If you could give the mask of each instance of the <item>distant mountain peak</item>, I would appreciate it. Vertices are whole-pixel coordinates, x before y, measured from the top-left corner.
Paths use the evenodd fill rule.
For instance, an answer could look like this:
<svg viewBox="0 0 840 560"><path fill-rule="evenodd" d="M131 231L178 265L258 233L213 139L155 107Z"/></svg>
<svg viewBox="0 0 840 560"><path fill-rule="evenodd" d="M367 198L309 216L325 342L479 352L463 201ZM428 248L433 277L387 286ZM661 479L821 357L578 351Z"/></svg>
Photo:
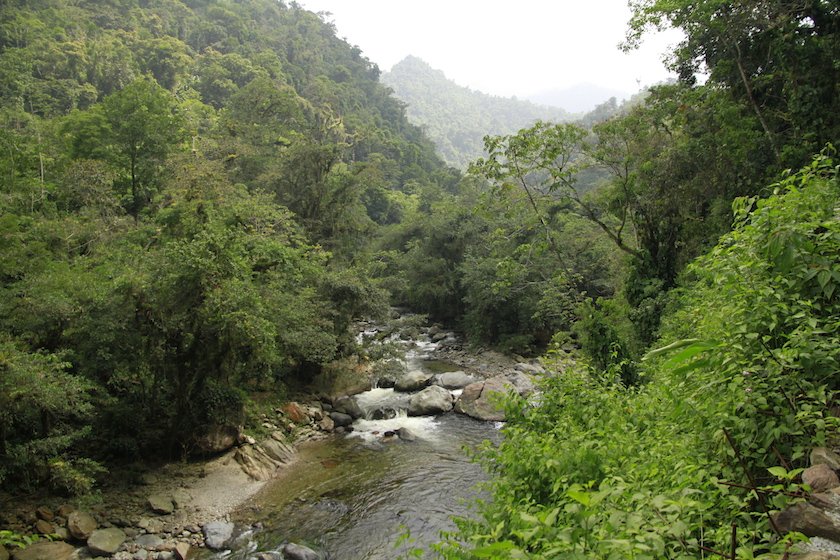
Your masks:
<svg viewBox="0 0 840 560"><path fill-rule="evenodd" d="M393 66L391 71L381 76L381 81L393 89L396 96L407 104L407 115L412 122L423 127L436 146L441 157L450 164L462 168L475 159L483 155L483 136L488 135L511 134L531 125L537 120L554 121L568 121L571 117L567 111L557 107L541 106L527 100L494 96L462 86L447 78L443 72L434 68L422 59L410 55Z"/></svg>

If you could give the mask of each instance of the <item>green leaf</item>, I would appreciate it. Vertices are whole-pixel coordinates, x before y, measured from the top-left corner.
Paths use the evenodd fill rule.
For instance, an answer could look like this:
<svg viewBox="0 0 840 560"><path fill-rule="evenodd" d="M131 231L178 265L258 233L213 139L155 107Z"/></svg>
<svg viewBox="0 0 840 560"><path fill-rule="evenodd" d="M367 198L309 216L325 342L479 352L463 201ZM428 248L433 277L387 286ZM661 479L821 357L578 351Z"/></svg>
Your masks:
<svg viewBox="0 0 840 560"><path fill-rule="evenodd" d="M775 466L767 469L769 473L778 478L784 479L788 475L787 470L780 466Z"/></svg>

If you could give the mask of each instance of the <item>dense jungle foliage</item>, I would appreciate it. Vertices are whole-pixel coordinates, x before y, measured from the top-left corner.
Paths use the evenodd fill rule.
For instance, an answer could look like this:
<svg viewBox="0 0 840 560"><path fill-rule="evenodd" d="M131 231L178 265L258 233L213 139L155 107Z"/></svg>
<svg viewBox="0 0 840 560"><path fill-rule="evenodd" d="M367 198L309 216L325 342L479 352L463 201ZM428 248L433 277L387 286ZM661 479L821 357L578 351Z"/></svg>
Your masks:
<svg viewBox="0 0 840 560"><path fill-rule="evenodd" d="M471 174L488 180L496 197L516 197L532 218L532 242L540 243L555 266L539 268L553 273L573 311L555 335L545 360L558 375L546 380L536 402L510 397L504 443L477 453L494 476L490 500L479 507L479 520L466 520L437 549L445 558L780 558L798 537L780 535L771 514L804 495L798 476L812 446L839 444L836 410L840 369L840 313L837 291L840 280L840 181L834 146L840 136L838 114L840 9L831 2L665 2L649 0L635 3L628 38L629 48L651 26L672 25L687 35L669 61L681 78L676 84L654 88L644 104L590 128L542 123L514 135L486 138L487 157L471 165ZM582 282L593 280L569 256L564 228L570 214L588 222L623 260L610 290L599 293ZM593 166L609 172L610 181L590 193L580 191L580 172ZM507 264L486 272L491 282L502 283L519 254L506 253ZM709 76L702 86L693 79L698 69ZM568 353L572 339L584 357Z"/></svg>
<svg viewBox="0 0 840 560"><path fill-rule="evenodd" d="M183 457L193 452L197 437L214 424L239 424L249 392L304 384L335 359L355 354L352 320L383 313L390 301L461 328L473 344L531 356L549 350L546 362L560 374L547 380L538 404L511 400L504 444L479 453L495 476L492 502L439 547L450 558L662 558L729 557L734 525L737 557L750 558L785 549L764 513L781 507L811 444L837 441L836 398L838 371L840 212L834 147L840 139L840 9L826 0L736 2L634 1L627 49L652 27L672 25L686 32L669 63L681 77L623 107L609 102L578 123L538 122L523 130L485 138L485 154L463 174L442 164L420 129L406 121L405 106L378 82L379 71L317 15L274 0L74 0L6 1L0 14L0 483L17 489L51 483L56 490L84 494L108 464L155 453Z"/></svg>
<svg viewBox="0 0 840 560"><path fill-rule="evenodd" d="M332 360L355 352L350 321L383 312L388 295L370 281L371 239L380 225L399 221L424 192L451 192L459 177L442 164L418 128L407 123L402 107L378 81L379 70L312 12L271 0L194 2L170 1L4 2L0 11L0 177L0 481L20 489L50 481L61 491L88 491L103 462L136 458L148 454L178 456L190 453L195 439L214 423L239 423L247 389L281 390L288 381L305 382Z"/></svg>

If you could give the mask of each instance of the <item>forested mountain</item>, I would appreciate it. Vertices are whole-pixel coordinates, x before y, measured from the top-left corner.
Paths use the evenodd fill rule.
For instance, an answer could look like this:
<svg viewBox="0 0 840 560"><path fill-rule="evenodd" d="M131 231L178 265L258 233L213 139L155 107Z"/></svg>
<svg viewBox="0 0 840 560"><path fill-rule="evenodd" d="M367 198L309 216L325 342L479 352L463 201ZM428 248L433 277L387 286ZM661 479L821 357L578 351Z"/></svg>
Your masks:
<svg viewBox="0 0 840 560"><path fill-rule="evenodd" d="M408 117L414 124L421 126L435 144L440 155L448 163L462 169L484 153L483 136L490 134L509 134L531 125L538 120L547 120L561 122L570 120L570 114L563 109L537 105L528 101L493 96L458 85L417 57L409 56L381 76L382 82L393 89L396 96L406 104Z"/></svg>
<svg viewBox="0 0 840 560"><path fill-rule="evenodd" d="M401 105L378 80L380 71L311 11L272 0L186 2L178 0L58 1L10 1L0 6L0 178L0 480L19 488L49 480L62 489L78 492L88 489L100 461L138 457L150 446L169 454L188 453L197 436L214 423L239 423L246 386L281 389L287 379L311 377L323 364L354 351L348 324L354 317L383 310L388 298L368 280L369 242L378 225L399 221L421 192L453 190L458 175L444 166L418 128L407 121Z"/></svg>
<svg viewBox="0 0 840 560"><path fill-rule="evenodd" d="M482 96L454 86L415 58L401 63L422 69L446 95L433 108L452 124L483 137L494 121L509 127L476 146L473 135L450 140L465 174L444 165L371 64L316 14L273 0L16 0L0 6L0 482L19 491L45 484L66 493L88 493L103 466L149 453L188 457L209 427L243 423L247 402L256 391L278 395L359 351L351 324L397 303L460 328L471 344L524 355L542 354L550 372L539 399L510 398L503 443L479 454L494 475L493 498L436 549L446 558L767 558L791 552L771 514L810 492L798 477L814 444L834 446L840 439L837 405L840 400L840 184L834 144L840 139L840 11L835 2L649 0L633 4L628 47L654 26L672 25L687 36L670 58L680 78L622 105L608 101L579 122L513 122L512 114L535 119L535 106Z"/></svg>

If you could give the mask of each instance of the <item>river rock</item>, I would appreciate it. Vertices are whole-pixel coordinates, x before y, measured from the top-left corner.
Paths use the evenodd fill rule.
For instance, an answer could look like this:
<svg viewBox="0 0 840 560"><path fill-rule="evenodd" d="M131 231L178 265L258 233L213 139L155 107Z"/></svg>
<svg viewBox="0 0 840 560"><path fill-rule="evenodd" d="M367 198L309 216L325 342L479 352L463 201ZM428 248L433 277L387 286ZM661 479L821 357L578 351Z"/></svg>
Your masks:
<svg viewBox="0 0 840 560"><path fill-rule="evenodd" d="M182 488L177 488L172 491L171 499L175 509L181 509L187 506L191 502L193 497L186 489ZM115 523L115 525L120 526L125 526L128 524L123 524Z"/></svg>
<svg viewBox="0 0 840 560"><path fill-rule="evenodd" d="M283 413L293 422L298 424L303 423L308 423L308 416L302 405L294 401L285 404L282 408Z"/></svg>
<svg viewBox="0 0 840 560"><path fill-rule="evenodd" d="M437 378L437 384L447 389L453 390L456 389L461 389L472 383L477 381L473 376L469 375L462 371L453 371L440 374Z"/></svg>
<svg viewBox="0 0 840 560"><path fill-rule="evenodd" d="M274 438L267 438L260 443L260 445L267 455L276 461L283 463L288 463L293 459L295 452L293 448L284 442L278 441Z"/></svg>
<svg viewBox="0 0 840 560"><path fill-rule="evenodd" d="M396 433L400 440L411 442L416 441L416 437L408 428L404 427L400 427L396 432Z"/></svg>
<svg viewBox="0 0 840 560"><path fill-rule="evenodd" d="M524 373L517 371L507 374L505 379L512 384L519 395L523 396L527 396L531 394L535 391L535 386L531 379Z"/></svg>
<svg viewBox="0 0 840 560"><path fill-rule="evenodd" d="M36 509L35 513L38 519L50 522L55 518L55 514L50 509L45 506L41 506Z"/></svg>
<svg viewBox="0 0 840 560"><path fill-rule="evenodd" d="M189 554L190 549L190 545L184 542L180 542L175 545L174 554L175 552L175 557L179 560L186 560Z"/></svg>
<svg viewBox="0 0 840 560"><path fill-rule="evenodd" d="M284 546L282 550L285 560L320 560L320 555L313 550L307 547L293 543L289 543Z"/></svg>
<svg viewBox="0 0 840 560"><path fill-rule="evenodd" d="M34 529L39 533L43 535L47 535L55 533L55 528L53 524L49 522L42 519L39 519L35 524Z"/></svg>
<svg viewBox="0 0 840 560"><path fill-rule="evenodd" d="M335 427L335 423L329 415L325 415L318 423L318 428L325 432L332 432Z"/></svg>
<svg viewBox="0 0 840 560"><path fill-rule="evenodd" d="M818 508L808 503L798 503L776 514L773 519L775 524L782 533L796 531L810 537L821 537L835 541L840 541L840 525L824 512Z"/></svg>
<svg viewBox="0 0 840 560"><path fill-rule="evenodd" d="M93 532L87 541L87 545L91 553L95 556L102 556L115 554L126 539L126 535L120 528L109 528L107 529L99 529Z"/></svg>
<svg viewBox="0 0 840 560"><path fill-rule="evenodd" d="M147 505L150 510L155 513L165 515L173 513L175 508L172 497L160 494L152 494L147 499Z"/></svg>
<svg viewBox="0 0 840 560"><path fill-rule="evenodd" d="M153 534L145 534L137 537L134 542L139 546L146 549L155 549L161 545L164 544L164 540L160 536Z"/></svg>
<svg viewBox="0 0 840 560"><path fill-rule="evenodd" d="M274 475L279 465L276 461L267 454L261 447L254 445L245 445L238 449L234 457L237 462L248 476L257 481L263 481L271 479Z"/></svg>
<svg viewBox="0 0 840 560"><path fill-rule="evenodd" d="M525 362L519 362L514 365L514 369L521 372L528 374L535 375L540 375L545 374L545 370L542 366Z"/></svg>
<svg viewBox="0 0 840 560"><path fill-rule="evenodd" d="M381 407L373 410L370 416L373 420L384 420L396 418L397 412L394 408L388 407Z"/></svg>
<svg viewBox="0 0 840 560"><path fill-rule="evenodd" d="M813 492L821 492L835 487L840 486L840 480L835 472L828 465L820 463L807 468L801 475L803 483L808 484L811 488Z"/></svg>
<svg viewBox="0 0 840 560"><path fill-rule="evenodd" d="M334 411L329 414L329 416L337 427L344 427L349 426L353 423L353 419L350 415L340 412Z"/></svg>
<svg viewBox="0 0 840 560"><path fill-rule="evenodd" d="M418 370L414 370L405 374L397 380L394 387L395 391L402 392L412 392L420 390L429 385L433 378L433 374L428 373Z"/></svg>
<svg viewBox="0 0 840 560"><path fill-rule="evenodd" d="M354 398L347 396L343 396L336 399L333 403L334 412L337 412L345 414L349 416L353 419L356 419L364 417L364 412ZM333 418L334 422L335 418Z"/></svg>
<svg viewBox="0 0 840 560"><path fill-rule="evenodd" d="M163 532L164 528L164 523L161 519L151 518L146 517L140 519L136 525L148 533L159 533Z"/></svg>
<svg viewBox="0 0 840 560"><path fill-rule="evenodd" d="M67 528L71 535L73 537L80 540L87 540L93 532L98 526L97 522L90 514L79 511L73 511L68 517L67 524Z"/></svg>
<svg viewBox="0 0 840 560"><path fill-rule="evenodd" d="M24 549L15 550L12 554L12 560L69 560L74 554L76 549L72 546L63 542L49 542L43 541L28 546Z"/></svg>
<svg viewBox="0 0 840 560"><path fill-rule="evenodd" d="M220 454L234 447L240 439L241 431L238 426L220 425L210 427L206 433L196 439L195 444L195 453L207 456Z"/></svg>
<svg viewBox="0 0 840 560"><path fill-rule="evenodd" d="M434 385L426 388L411 397L409 404L408 413L409 416L418 416L440 414L450 411L453 407L452 396L450 392L442 387Z"/></svg>
<svg viewBox="0 0 840 560"><path fill-rule="evenodd" d="M823 447L817 447L812 450L810 454L810 464L812 465L825 464L835 471L840 470L840 455L830 449Z"/></svg>
<svg viewBox="0 0 840 560"><path fill-rule="evenodd" d="M235 524L222 521L214 521L205 524L202 529L204 535L206 547L215 550L219 550L223 549L228 541L232 538Z"/></svg>
<svg viewBox="0 0 840 560"><path fill-rule="evenodd" d="M455 404L455 411L480 420L491 421L503 421L505 417L503 408L500 403L503 396L515 387L504 379L498 377L471 384L464 388L463 392Z"/></svg>
<svg viewBox="0 0 840 560"><path fill-rule="evenodd" d="M377 378L376 383L376 387L381 388L393 388L396 383L396 376L389 374L384 374Z"/></svg>
<svg viewBox="0 0 840 560"><path fill-rule="evenodd" d="M67 518L76 509L71 505L67 504L63 504L57 509L57 514L61 517Z"/></svg>

